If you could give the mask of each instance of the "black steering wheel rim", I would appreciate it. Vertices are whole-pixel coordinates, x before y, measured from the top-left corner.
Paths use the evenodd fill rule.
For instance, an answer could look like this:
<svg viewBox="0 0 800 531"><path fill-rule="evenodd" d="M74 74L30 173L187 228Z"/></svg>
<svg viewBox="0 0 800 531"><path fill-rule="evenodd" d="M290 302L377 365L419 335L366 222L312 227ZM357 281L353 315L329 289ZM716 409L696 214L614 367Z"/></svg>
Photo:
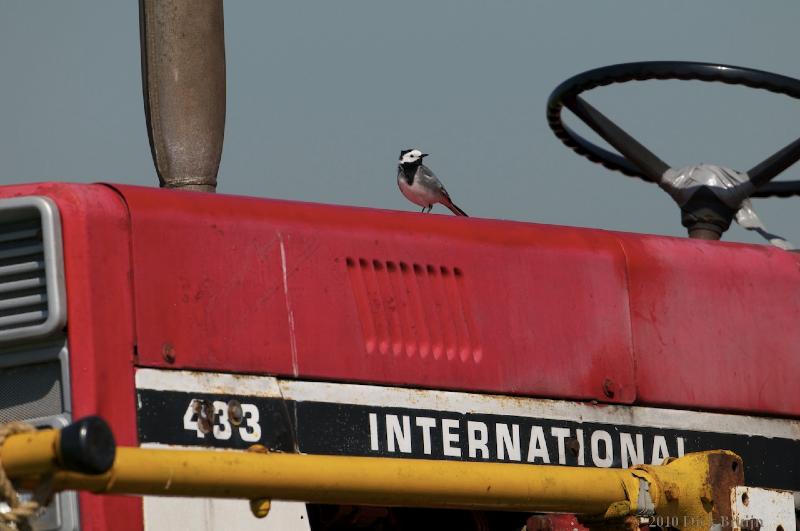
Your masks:
<svg viewBox="0 0 800 531"><path fill-rule="evenodd" d="M547 121L555 135L568 147L580 155L609 169L652 182L657 182L667 165L634 140L578 96L583 92L601 86L632 81L677 79L682 80L695 80L747 86L800 99L800 80L764 71L736 66L699 62L669 61L653 61L617 64L587 71L572 77L561 83L550 95L547 105ZM747 172L758 189L756 195L762 197L771 195L788 196L786 185L778 190L777 183L768 184L769 180L800 158L800 138L798 140L751 169ZM582 137L563 123L561 115L564 105L569 108L594 129L600 132L590 120L605 121L608 127L617 128L620 138L615 139L626 145L629 158L618 155L596 145ZM629 160L631 154L639 155L635 162ZM608 135L615 132L604 130ZM770 188L776 188L773 194ZM605 139L611 141L601 133Z"/></svg>

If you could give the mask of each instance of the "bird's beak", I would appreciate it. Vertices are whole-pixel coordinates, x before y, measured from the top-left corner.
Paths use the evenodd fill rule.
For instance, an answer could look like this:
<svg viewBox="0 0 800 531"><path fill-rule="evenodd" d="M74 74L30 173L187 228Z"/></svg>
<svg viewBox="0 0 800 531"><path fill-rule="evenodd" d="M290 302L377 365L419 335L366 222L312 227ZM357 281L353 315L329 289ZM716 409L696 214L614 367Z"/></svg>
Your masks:
<svg viewBox="0 0 800 531"><path fill-rule="evenodd" d="M424 153L419 156L422 158L423 158L429 155L426 153Z"/></svg>

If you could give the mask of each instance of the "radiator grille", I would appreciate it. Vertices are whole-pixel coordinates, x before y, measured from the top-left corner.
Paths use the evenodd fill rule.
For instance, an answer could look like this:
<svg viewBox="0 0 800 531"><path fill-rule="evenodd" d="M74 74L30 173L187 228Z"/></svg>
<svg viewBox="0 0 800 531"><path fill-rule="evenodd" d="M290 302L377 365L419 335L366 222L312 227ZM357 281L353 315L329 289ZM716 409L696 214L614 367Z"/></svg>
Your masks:
<svg viewBox="0 0 800 531"><path fill-rule="evenodd" d="M0 342L45 336L63 327L65 318L60 226L58 214L54 203L39 196L0 200Z"/></svg>
<svg viewBox="0 0 800 531"><path fill-rule="evenodd" d="M66 301L60 216L55 203L48 198L39 196L0 199L0 424L17 420L33 422L38 426L63 426L69 421L71 408L68 352L62 332L66 323ZM75 493L58 493L33 523L32 529L78 529L78 505Z"/></svg>
<svg viewBox="0 0 800 531"><path fill-rule="evenodd" d="M15 420L24 420L55 416L63 413L61 364L57 359L51 362L0 369L0 422L9 422Z"/></svg>
<svg viewBox="0 0 800 531"><path fill-rule="evenodd" d="M44 323L48 317L46 279L44 263L44 252L42 238L41 221L37 215L35 219L0 225L0 330L4 331Z"/></svg>

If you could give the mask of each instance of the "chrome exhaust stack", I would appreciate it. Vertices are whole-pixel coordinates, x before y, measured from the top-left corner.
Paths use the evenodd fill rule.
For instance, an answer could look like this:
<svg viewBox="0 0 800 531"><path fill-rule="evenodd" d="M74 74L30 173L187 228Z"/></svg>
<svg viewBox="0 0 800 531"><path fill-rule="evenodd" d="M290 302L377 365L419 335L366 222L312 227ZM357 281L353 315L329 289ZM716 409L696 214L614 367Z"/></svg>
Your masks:
<svg viewBox="0 0 800 531"><path fill-rule="evenodd" d="M140 0L140 18L142 73L145 111L151 151L161 187L210 192L215 192L223 144L226 106L226 79L223 13L223 0Z"/></svg>

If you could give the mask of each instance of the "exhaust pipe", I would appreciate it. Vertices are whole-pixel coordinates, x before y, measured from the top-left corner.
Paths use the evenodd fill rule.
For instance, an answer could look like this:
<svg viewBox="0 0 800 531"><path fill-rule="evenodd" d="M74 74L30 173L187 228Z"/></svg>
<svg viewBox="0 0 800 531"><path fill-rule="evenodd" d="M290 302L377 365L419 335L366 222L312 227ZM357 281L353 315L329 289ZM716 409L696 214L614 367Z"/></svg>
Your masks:
<svg viewBox="0 0 800 531"><path fill-rule="evenodd" d="M222 0L140 0L140 23L143 90L146 119L151 151L161 187L210 192L215 191L223 144L226 106L225 56Z"/></svg>

